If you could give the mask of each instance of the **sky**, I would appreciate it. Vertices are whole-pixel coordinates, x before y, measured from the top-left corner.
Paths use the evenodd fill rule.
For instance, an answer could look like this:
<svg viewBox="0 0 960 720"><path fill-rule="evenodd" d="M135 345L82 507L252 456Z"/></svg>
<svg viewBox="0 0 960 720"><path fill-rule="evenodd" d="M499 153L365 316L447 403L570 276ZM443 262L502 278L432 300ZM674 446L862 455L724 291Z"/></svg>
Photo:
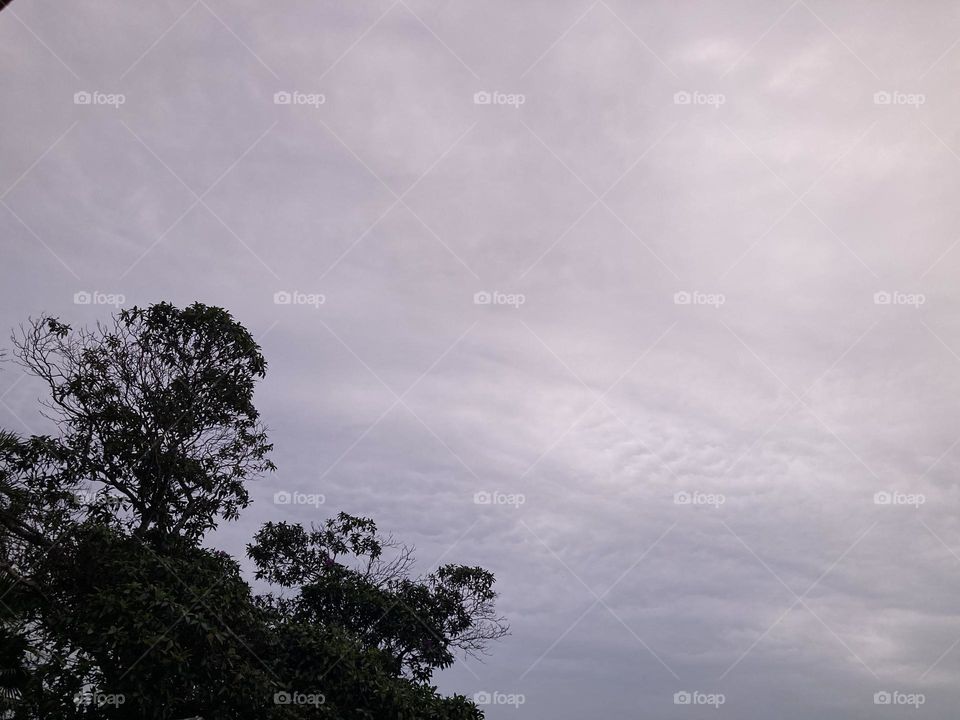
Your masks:
<svg viewBox="0 0 960 720"><path fill-rule="evenodd" d="M863 1L390 0L338 1L169 0L145 4L17 0L0 14L0 276L2 333L44 312L80 326L105 319L119 306L200 301L228 308L260 341L270 366L255 398L274 441L277 472L252 486L253 505L209 541L236 554L265 520L320 522L341 510L375 518L380 528L417 547L419 571L453 561L492 569L512 631L483 662L469 660L437 675L440 690L477 696L490 718L949 718L960 700L960 447L960 210L960 94L960 6L949 2ZM43 433L38 384L8 362L0 372L0 427Z"/></svg>

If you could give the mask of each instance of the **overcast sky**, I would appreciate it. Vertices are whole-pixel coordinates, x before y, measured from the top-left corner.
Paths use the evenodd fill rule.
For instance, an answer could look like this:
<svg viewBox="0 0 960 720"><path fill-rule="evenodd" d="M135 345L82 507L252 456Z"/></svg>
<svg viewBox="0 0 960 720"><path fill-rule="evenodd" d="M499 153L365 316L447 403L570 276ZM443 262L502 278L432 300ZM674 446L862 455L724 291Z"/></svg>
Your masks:
<svg viewBox="0 0 960 720"><path fill-rule="evenodd" d="M275 444L279 471L253 489L255 504L211 541L236 553L263 520L318 521L341 510L373 517L382 528L417 546L422 571L444 561L478 564L493 570L513 632L483 664L471 660L439 675L443 692L490 693L489 718L949 718L960 701L960 447L960 246L960 94L960 6L951 2L467 0L89 2L18 0L0 14L0 238L1 328L46 311L78 324L108 317L114 303L201 302L225 306L260 339L271 367L256 397ZM41 432L37 385L9 363L0 375L0 425L22 432ZM323 495L324 503L274 503L277 492Z"/></svg>

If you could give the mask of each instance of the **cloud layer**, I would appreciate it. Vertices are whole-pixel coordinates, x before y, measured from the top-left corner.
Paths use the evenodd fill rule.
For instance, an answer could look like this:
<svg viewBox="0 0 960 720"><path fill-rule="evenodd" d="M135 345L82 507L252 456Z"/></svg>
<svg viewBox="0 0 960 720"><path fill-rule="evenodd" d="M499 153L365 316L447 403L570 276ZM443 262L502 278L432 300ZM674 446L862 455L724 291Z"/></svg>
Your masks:
<svg viewBox="0 0 960 720"><path fill-rule="evenodd" d="M490 718L872 717L923 697L917 717L952 718L960 660L960 525L957 520L960 341L958 318L960 139L957 132L960 13L951 2L704 2L383 0L364 3L173 1L135 8L113 1L67 8L42 0L20 0L0 14L0 60L6 131L0 135L1 324L7 328L45 311L79 324L103 318L113 302L200 301L226 306L260 338L271 366L257 398L275 441L279 473L256 485L254 506L215 539L235 553L265 519L319 520L341 509L374 517L383 528L417 545L424 571L441 560L480 564L494 570L514 632L483 665L471 660L439 676L443 690L490 694ZM41 432L36 385L8 364L0 375L0 419L13 430ZM322 506L273 503L280 491L323 494Z"/></svg>

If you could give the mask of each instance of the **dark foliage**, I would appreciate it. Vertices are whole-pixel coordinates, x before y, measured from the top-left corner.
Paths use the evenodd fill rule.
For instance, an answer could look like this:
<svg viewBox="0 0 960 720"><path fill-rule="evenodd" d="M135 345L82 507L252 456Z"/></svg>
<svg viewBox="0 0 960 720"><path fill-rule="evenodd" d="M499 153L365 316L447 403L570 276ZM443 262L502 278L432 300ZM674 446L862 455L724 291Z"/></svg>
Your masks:
<svg viewBox="0 0 960 720"><path fill-rule="evenodd" d="M429 683L433 670L451 665L457 650L476 654L507 631L494 609L493 575L482 568L446 565L423 577L412 576L412 551L379 534L372 520L342 514L315 528L276 522L264 525L247 549L261 579L282 592L255 595L232 557L201 545L205 534L221 520L233 520L250 502L244 483L274 469L267 455L271 448L253 403L254 387L267 368L256 341L224 310L196 304L182 310L166 303L121 311L108 326L76 331L51 317L32 322L15 337L15 357L50 388L45 410L60 432L54 437L21 437L0 430L0 709L14 718L105 718L238 720L303 718L386 719L474 719L483 714L463 696L443 697Z"/></svg>

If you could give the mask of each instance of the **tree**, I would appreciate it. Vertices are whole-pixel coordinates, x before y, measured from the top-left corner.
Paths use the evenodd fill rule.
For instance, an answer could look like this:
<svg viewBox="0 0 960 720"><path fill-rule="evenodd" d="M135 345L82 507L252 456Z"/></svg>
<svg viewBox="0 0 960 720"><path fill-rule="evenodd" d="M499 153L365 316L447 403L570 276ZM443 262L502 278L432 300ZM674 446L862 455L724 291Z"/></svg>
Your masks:
<svg viewBox="0 0 960 720"><path fill-rule="evenodd" d="M8 574L0 575L0 711L11 711L21 698L29 675L26 665L26 656L29 648L19 626L23 619L23 610L24 594L17 586L18 582L9 576L14 572L11 568Z"/></svg>
<svg viewBox="0 0 960 720"><path fill-rule="evenodd" d="M121 521L139 537L181 537L191 542L215 526L217 516L233 520L250 501L243 481L274 468L266 456L271 449L252 401L255 382L266 374L266 362L251 335L224 310L195 303L182 311L167 303L121 311L110 325L76 332L53 317L31 322L15 339L16 354L26 369L47 383L50 394L45 413L60 427L60 442L72 476L105 489L94 504L101 509L107 501L118 507L108 515Z"/></svg>
<svg viewBox="0 0 960 720"><path fill-rule="evenodd" d="M374 521L341 513L321 527L308 531L298 524L266 523L247 550L257 567L257 577L284 588L297 588L294 598L265 597L267 602L298 621L308 623L329 622L344 628L370 648L382 649L393 661L396 672L403 672L418 680L429 680L434 669L452 665L456 649L472 655L482 652L490 641L501 638L508 632L504 619L495 613L494 575L481 568L449 564L422 578L411 578L412 550L379 535ZM387 550L396 551L391 558L383 555Z"/></svg>
<svg viewBox="0 0 960 720"><path fill-rule="evenodd" d="M342 514L313 529L285 523L263 525L248 548L258 579L295 592L291 597L255 593L230 555L201 545L206 533L222 520L234 520L250 501L244 483L275 469L268 457L271 446L253 403L253 388L266 372L266 362L249 332L224 310L198 304L182 309L165 303L122 311L108 324L77 331L49 316L32 322L15 335L15 355L25 368L46 382L50 395L43 409L59 430L53 437L0 433L0 602L17 600L0 619L0 702L8 702L16 718L119 718L237 720L268 718L480 718L482 713L463 696L441 697L429 683L433 670L453 663L455 651L478 653L507 630L494 608L493 575L482 568L448 565L414 579L412 551L378 533L374 521Z"/></svg>

